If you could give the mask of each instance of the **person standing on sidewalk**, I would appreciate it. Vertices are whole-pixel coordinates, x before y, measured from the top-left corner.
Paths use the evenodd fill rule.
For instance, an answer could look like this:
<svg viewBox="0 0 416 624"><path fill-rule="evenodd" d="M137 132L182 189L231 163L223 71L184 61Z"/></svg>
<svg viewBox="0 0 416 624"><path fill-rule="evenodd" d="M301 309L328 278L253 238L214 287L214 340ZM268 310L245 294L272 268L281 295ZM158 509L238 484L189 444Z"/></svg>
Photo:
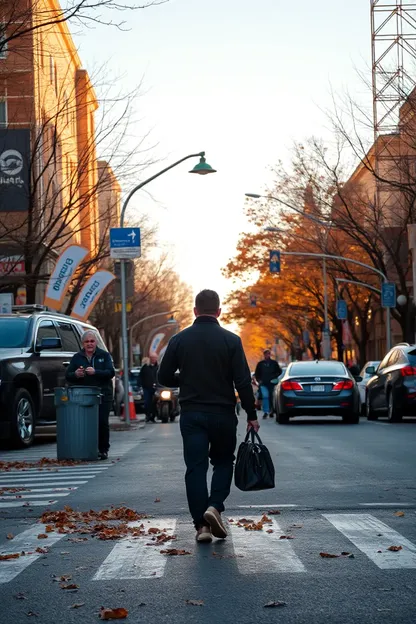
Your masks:
<svg viewBox="0 0 416 624"><path fill-rule="evenodd" d="M265 349L263 353L264 359L257 364L255 372L255 377L259 385L261 394L263 411L263 418L267 418L269 414L273 417L273 406L272 401L274 386L273 380L277 379L282 372L281 368L276 360L271 359L271 353L270 349Z"/></svg>
<svg viewBox="0 0 416 624"><path fill-rule="evenodd" d="M157 356L153 354L151 354L148 363L143 364L140 371L140 380L143 391L145 407L146 422L155 421L155 413L154 396L156 389L158 367Z"/></svg>
<svg viewBox="0 0 416 624"><path fill-rule="evenodd" d="M159 383L165 387L180 387L179 399L181 408L180 427L183 440L184 459L186 466L185 483L189 508L196 530L196 541L201 542L212 542L212 535L218 538L224 538L228 535L220 514L224 511L224 503L229 494L232 480L238 418L235 413L236 400L235 389L247 414L247 429L252 427L257 431L259 427L256 413L249 369L240 338L220 326L217 320L221 313L219 296L214 290L203 290L196 297L194 311L196 318L192 325L171 338L160 366L158 374ZM207 485L207 473L210 458L213 469L210 494Z"/></svg>
<svg viewBox="0 0 416 624"><path fill-rule="evenodd" d="M99 430L98 432L99 458L103 460L107 459L110 445L109 440L109 415L113 401L113 385L112 380L115 375L113 363L110 353L97 347L97 338L95 332L91 330L87 330L81 337L83 349L72 357L66 372L66 379L70 385L74 385L95 386L100 388L103 395L99 407Z"/></svg>

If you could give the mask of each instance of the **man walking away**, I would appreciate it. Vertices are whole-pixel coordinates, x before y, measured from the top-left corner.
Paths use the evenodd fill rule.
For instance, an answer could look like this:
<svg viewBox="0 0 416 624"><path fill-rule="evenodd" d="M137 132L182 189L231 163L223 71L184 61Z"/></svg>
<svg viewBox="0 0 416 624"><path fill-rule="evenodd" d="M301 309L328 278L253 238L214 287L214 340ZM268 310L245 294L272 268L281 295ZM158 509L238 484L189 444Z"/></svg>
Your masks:
<svg viewBox="0 0 416 624"><path fill-rule="evenodd" d="M81 337L83 348L73 356L68 366L66 373L66 380L72 385L76 385L95 386L100 388L103 395L99 407L99 429L98 433L99 455L100 459L105 460L108 458L109 442L109 415L113 401L113 388L112 379L115 375L115 372L112 359L108 352L97 347L97 341L95 332L88 330Z"/></svg>
<svg viewBox="0 0 416 624"><path fill-rule="evenodd" d="M282 371L277 361L271 359L271 353L270 349L265 349L263 353L265 358L257 364L255 372L255 377L260 387L263 411L263 418L267 418L270 413L271 418L273 414L272 400L274 385L271 380L277 379L281 375Z"/></svg>
<svg viewBox="0 0 416 624"><path fill-rule="evenodd" d="M232 480L237 423L235 388L238 393L248 420L247 428L253 427L257 432L258 425L250 374L240 338L220 326L217 320L221 313L219 295L213 290L203 290L196 296L194 312L196 318L194 324L171 338L159 369L158 377L160 385L181 388L179 397L181 408L180 427L183 440L184 458L186 466L185 484L189 508L197 531L195 539L199 542L212 542L212 536L224 538L228 535L220 514L224 511L224 502L229 494ZM210 458L213 469L210 495L207 486L207 473Z"/></svg>
<svg viewBox="0 0 416 624"><path fill-rule="evenodd" d="M155 415L154 396L156 389L158 366L156 355L152 354L149 359L149 363L145 363L141 368L140 373L140 382L143 389L143 393L145 406L146 422L150 421L155 422Z"/></svg>

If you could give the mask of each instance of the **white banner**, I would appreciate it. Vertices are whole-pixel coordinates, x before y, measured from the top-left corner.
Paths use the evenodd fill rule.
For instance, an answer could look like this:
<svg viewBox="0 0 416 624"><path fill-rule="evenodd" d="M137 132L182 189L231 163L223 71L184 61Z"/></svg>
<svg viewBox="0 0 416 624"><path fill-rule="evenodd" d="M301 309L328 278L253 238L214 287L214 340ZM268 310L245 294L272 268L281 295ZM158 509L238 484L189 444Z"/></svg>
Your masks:
<svg viewBox="0 0 416 624"><path fill-rule="evenodd" d="M63 301L72 279L77 269L80 264L88 254L88 249L77 245L71 245L63 250L57 261L49 281L44 300L44 305L59 311L62 305Z"/></svg>
<svg viewBox="0 0 416 624"><path fill-rule="evenodd" d="M164 333L158 333L152 340L149 351L150 354L155 354L161 342L162 341L166 334Z"/></svg>
<svg viewBox="0 0 416 624"><path fill-rule="evenodd" d="M89 278L83 287L75 302L71 315L72 316L81 320L86 320L90 314L95 305L107 286L115 279L115 275L106 270L99 270Z"/></svg>

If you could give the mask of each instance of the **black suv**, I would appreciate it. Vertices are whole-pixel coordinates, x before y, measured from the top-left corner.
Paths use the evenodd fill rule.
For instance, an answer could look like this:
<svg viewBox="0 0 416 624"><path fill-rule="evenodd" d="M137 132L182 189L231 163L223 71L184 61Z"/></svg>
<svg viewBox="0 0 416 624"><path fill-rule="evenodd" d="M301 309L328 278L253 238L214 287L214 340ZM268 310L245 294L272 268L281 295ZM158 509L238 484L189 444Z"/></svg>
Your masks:
<svg viewBox="0 0 416 624"><path fill-rule="evenodd" d="M389 351L379 365L377 369L367 368L367 372L374 374L367 383L366 390L366 414L368 420L376 420L379 415L387 414L388 422L400 422L403 416L416 414L416 345L410 345L406 343L400 343Z"/></svg>
<svg viewBox="0 0 416 624"><path fill-rule="evenodd" d="M27 447L33 443L36 428L56 426L56 416L54 404L54 387L65 386L65 371L73 355L81 349L81 334L89 328L96 333L98 346L106 349L97 329L86 323L65 315L49 311L43 306L37 305L13 306L13 313L8 315L0 315L0 439L5 439L14 446Z"/></svg>

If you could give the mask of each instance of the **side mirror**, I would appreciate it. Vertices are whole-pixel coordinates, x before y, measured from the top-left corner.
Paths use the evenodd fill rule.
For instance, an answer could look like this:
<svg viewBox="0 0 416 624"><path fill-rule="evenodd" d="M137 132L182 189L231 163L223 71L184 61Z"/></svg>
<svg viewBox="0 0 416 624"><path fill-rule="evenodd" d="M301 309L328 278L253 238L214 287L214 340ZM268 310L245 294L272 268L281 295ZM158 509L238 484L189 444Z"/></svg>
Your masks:
<svg viewBox="0 0 416 624"><path fill-rule="evenodd" d="M355 381L358 383L363 381L363 378L360 376L354 376Z"/></svg>
<svg viewBox="0 0 416 624"><path fill-rule="evenodd" d="M60 349L62 348L61 339L58 337L44 337L46 338L42 338L40 345L36 346L39 351Z"/></svg>
<svg viewBox="0 0 416 624"><path fill-rule="evenodd" d="M370 375L374 375L376 372L376 367L374 366L368 366L365 371L366 374Z"/></svg>

